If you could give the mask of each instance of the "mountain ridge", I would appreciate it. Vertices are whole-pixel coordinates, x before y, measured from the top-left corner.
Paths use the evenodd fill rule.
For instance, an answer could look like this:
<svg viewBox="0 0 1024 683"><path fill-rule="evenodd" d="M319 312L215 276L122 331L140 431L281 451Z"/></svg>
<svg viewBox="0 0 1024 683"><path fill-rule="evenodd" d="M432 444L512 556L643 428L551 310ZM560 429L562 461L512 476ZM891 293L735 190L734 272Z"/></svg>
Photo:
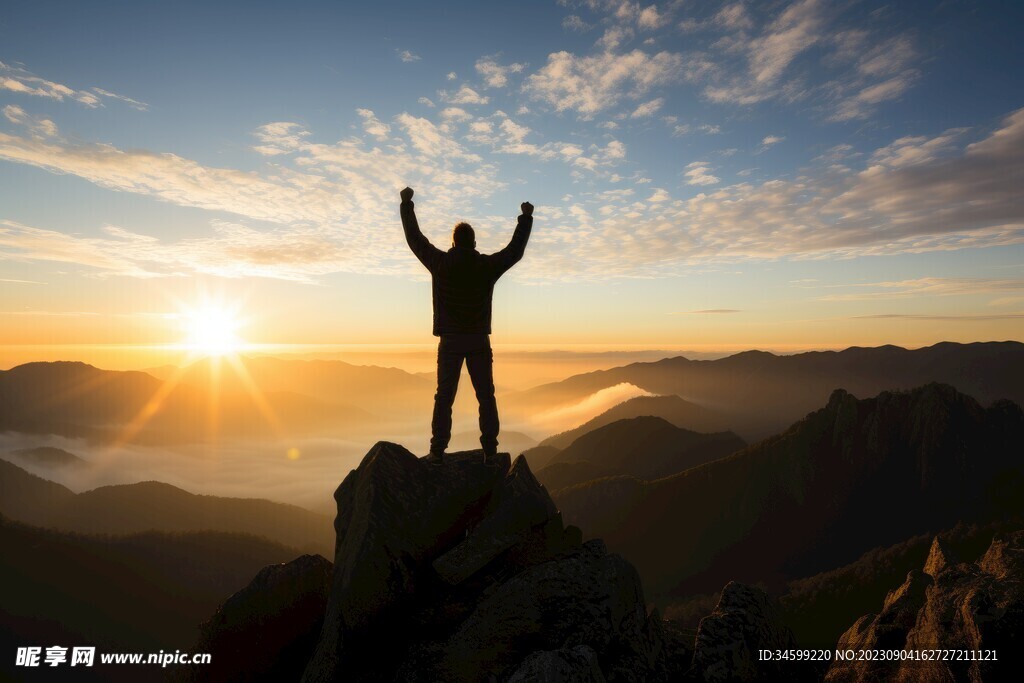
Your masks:
<svg viewBox="0 0 1024 683"><path fill-rule="evenodd" d="M413 405L427 384L400 369L353 365L339 361L304 361L242 358L239 371L232 363L211 359L200 360L161 379L141 371L105 370L80 361L28 362L0 372L0 431L82 437L98 443L127 439L134 442L162 444L205 441L217 435L273 436L278 428L308 435L342 427L350 431L379 429L395 406ZM359 407L348 402L352 395L365 396Z"/></svg>
<svg viewBox="0 0 1024 683"><path fill-rule="evenodd" d="M680 356L585 373L503 397L509 411L520 415L536 409L550 409L581 400L598 390L627 382L653 394L673 394L723 414L731 429L750 442L780 432L807 413L823 405L836 387L843 387L857 395L872 396L887 390L908 389L931 382L947 383L985 403L1002 398L1024 404L1024 344L1015 341L962 343L944 342L914 350L888 345L880 347L852 347L839 351L817 351L788 355L778 355L761 351L749 351L714 360L690 360Z"/></svg>
<svg viewBox="0 0 1024 683"><path fill-rule="evenodd" d="M329 550L330 519L297 506L255 498L233 498L195 494L167 483L149 480L132 484L107 485L79 493L30 473L10 462L0 460L0 511L5 517L28 524L79 533L129 534L152 530L172 532L198 531L208 529L227 532L253 533L302 549Z"/></svg>
<svg viewBox="0 0 1024 683"><path fill-rule="evenodd" d="M844 390L835 390L827 404L783 432L728 456L658 480L646 482L627 477L612 477L556 491L554 497L567 520L591 535L603 537L612 549L633 561L657 594L714 591L719 577L776 583L848 562L867 549L926 531L931 524L943 529L960 521L956 516L991 516L999 506L1016 505L1022 462L1016 454L1024 437L1024 418L1018 405L1000 401L986 408L948 386L933 384L907 392L884 392L870 399L857 399ZM874 514L876 500L887 500L894 518L873 533L864 532L865 514ZM986 454L984 461L966 459L967 450ZM652 539L674 537L674 544L658 544ZM714 522L714 536L702 531Z"/></svg>

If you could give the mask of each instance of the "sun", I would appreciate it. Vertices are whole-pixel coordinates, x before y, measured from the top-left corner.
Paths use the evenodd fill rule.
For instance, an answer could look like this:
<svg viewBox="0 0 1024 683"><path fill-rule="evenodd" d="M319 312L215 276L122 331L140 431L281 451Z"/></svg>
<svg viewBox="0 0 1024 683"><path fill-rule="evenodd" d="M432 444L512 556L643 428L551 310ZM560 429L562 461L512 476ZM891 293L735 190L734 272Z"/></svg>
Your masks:
<svg viewBox="0 0 1024 683"><path fill-rule="evenodd" d="M185 331L187 336L185 345L196 354L208 356L221 356L238 353L244 348L245 343L238 334L240 323L234 311L227 307L208 302L183 313Z"/></svg>

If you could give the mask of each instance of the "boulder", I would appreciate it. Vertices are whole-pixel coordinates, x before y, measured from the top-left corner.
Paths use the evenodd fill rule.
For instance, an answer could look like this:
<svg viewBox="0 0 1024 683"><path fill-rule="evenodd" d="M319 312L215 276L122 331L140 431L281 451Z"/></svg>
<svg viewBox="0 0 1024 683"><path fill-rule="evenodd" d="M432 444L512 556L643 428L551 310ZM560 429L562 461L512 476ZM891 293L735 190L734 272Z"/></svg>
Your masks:
<svg viewBox="0 0 1024 683"><path fill-rule="evenodd" d="M508 683L605 683L606 679L600 669L597 653L587 645L578 645L571 648L536 652L527 657L513 675L509 678Z"/></svg>
<svg viewBox="0 0 1024 683"><path fill-rule="evenodd" d="M291 680L302 670L311 655L320 632L326 607L331 574L331 563L320 555L304 555L288 563L267 566L244 588L229 597L209 620L200 626L200 636L193 651L212 654L210 664L192 666L183 678L192 681L230 682Z"/></svg>
<svg viewBox="0 0 1024 683"><path fill-rule="evenodd" d="M501 681L526 656L537 650L551 650L585 645L597 652L601 669L610 680L645 681L656 662L659 646L650 638L641 583L635 569L619 556L609 554L600 539L587 542L576 555L531 566L495 588L444 643L434 668L437 680L482 680L493 671Z"/></svg>
<svg viewBox="0 0 1024 683"><path fill-rule="evenodd" d="M794 647L793 633L781 623L776 607L765 592L757 588L733 581L726 585L714 611L700 621L694 646L694 653L690 675L694 679L707 682L788 680L793 677L792 662L763 662L758 659L759 649L782 650Z"/></svg>
<svg viewBox="0 0 1024 683"><path fill-rule="evenodd" d="M525 459L521 456L516 459L503 485L498 491L492 502L490 511L477 525L470 529L466 539L433 562L434 570L451 585L460 583L479 570L496 557L514 546L527 542L535 527L543 525L558 514L553 501L532 473ZM561 532L560 519L558 526Z"/></svg>

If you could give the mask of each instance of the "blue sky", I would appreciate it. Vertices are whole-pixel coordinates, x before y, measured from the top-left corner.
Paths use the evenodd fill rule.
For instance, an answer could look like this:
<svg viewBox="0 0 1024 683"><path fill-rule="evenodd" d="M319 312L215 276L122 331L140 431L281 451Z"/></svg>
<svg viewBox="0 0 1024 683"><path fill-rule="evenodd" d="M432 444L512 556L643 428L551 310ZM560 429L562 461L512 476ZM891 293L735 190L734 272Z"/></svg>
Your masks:
<svg viewBox="0 0 1024 683"><path fill-rule="evenodd" d="M214 291L245 306L252 340L285 343L412 343L429 341L429 296L424 275L404 245L397 219L397 191L407 183L417 189L417 210L427 235L440 245L457 219L472 222L484 251L504 246L522 200L537 204L536 227L526 258L496 291L496 341L513 343L795 348L883 343L924 344L949 339L1021 338L1024 298L1024 201L1019 190L1024 149L1024 67L1019 38L1024 12L1020 3L634 2L587 0L579 2L477 3L105 3L5 2L0 20L0 343L169 342L181 304Z"/></svg>

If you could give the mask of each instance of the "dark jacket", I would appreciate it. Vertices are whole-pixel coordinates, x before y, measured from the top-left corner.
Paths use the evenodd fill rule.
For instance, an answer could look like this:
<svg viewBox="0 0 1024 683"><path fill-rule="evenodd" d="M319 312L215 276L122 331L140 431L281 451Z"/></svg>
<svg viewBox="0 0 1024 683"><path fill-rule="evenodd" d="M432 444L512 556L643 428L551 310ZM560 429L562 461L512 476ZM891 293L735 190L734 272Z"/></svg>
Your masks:
<svg viewBox="0 0 1024 683"><path fill-rule="evenodd" d="M401 204L401 217L406 238L411 250L432 275L433 309L433 336L451 333L491 333L491 304L494 284L504 273L522 258L532 227L532 216L520 215L513 237L507 246L494 254L483 254L470 247L453 247L446 252L434 247L421 232L414 211L414 202L408 201Z"/></svg>

